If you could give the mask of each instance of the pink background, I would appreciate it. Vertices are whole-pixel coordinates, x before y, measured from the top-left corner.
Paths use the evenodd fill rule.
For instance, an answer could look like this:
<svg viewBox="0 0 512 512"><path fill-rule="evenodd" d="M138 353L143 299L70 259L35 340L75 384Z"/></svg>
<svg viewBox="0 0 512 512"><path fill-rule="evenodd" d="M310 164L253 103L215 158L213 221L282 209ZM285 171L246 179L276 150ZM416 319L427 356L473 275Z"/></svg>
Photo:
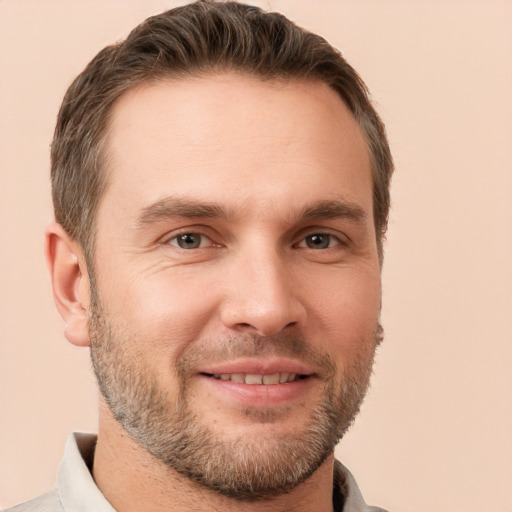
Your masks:
<svg viewBox="0 0 512 512"><path fill-rule="evenodd" d="M314 1L273 0L253 3L284 12L301 25L320 33L341 50L368 83L388 128L397 169L393 189L394 200L384 273L384 323L387 337L379 352L371 391L356 425L337 449L337 454L354 473L367 500L395 511L512 511L512 35L512 2L496 0L425 1L413 0L330 0ZM171 1L114 1L0 0L0 505L9 506L52 487L56 469L69 431L96 429L96 392L86 350L74 348L62 336L62 323L55 310L42 254L43 228L52 218L49 183L49 147L58 106L70 81L102 47L122 37L142 19L178 3Z"/></svg>

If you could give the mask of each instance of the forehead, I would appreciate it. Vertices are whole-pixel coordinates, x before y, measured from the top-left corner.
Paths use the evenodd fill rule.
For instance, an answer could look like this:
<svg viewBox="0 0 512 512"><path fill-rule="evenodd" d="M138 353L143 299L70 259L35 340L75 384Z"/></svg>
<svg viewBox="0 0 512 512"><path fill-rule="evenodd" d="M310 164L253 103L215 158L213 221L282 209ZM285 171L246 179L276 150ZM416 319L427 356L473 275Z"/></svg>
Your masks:
<svg viewBox="0 0 512 512"><path fill-rule="evenodd" d="M200 200L216 201L215 193L228 206L239 207L286 206L286 201L299 202L306 193L308 202L318 199L338 199L341 193L347 200L366 203L362 207L371 208L371 175L368 151L359 126L337 93L324 83L274 80L264 81L260 79L232 73L226 73L202 77L152 82L129 91L118 100L112 111L106 147L109 174L108 185L100 210L112 205L125 215L130 215L167 195L191 195Z"/></svg>

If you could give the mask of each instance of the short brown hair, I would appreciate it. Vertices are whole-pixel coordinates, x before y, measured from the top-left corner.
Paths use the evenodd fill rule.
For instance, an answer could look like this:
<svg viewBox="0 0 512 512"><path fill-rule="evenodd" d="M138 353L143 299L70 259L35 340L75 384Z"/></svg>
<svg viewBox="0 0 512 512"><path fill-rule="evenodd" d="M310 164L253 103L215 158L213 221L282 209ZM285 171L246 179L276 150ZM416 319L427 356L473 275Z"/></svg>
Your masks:
<svg viewBox="0 0 512 512"><path fill-rule="evenodd" d="M51 172L53 201L56 219L71 237L79 241L89 262L92 263L95 212L106 185L102 147L113 103L125 92L145 82L167 77L179 78L218 71L232 70L267 79L320 80L336 90L358 122L364 134L372 162L374 219L379 253L382 258L382 243L387 226L390 203L389 188L393 165L384 126L372 105L367 88L357 73L336 50L321 37L297 26L281 14L263 11L259 8L235 2L220 2L201 0L186 6L179 7L149 18L134 29L125 40L101 50L69 87L59 113L51 153L52 161Z"/></svg>

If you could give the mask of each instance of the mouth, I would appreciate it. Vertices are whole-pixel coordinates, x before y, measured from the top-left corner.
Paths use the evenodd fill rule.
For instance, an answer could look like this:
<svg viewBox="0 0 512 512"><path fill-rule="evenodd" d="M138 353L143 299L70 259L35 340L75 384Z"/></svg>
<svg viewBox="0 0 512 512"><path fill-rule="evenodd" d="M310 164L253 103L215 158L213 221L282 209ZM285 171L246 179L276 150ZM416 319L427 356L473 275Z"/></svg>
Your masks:
<svg viewBox="0 0 512 512"><path fill-rule="evenodd" d="M292 383L301 380L307 379L311 375L285 372L279 372L268 374L244 373L209 373L203 372L201 375L218 380L225 381L230 381L242 384L255 385L274 385Z"/></svg>
<svg viewBox="0 0 512 512"><path fill-rule="evenodd" d="M289 405L298 400L302 400L308 393L314 393L318 386L323 380L314 367L306 363L286 358L243 358L234 360L207 364L197 370L198 382L200 386L206 386L207 392L213 392L211 399L215 401L219 400L229 407L269 407Z"/></svg>

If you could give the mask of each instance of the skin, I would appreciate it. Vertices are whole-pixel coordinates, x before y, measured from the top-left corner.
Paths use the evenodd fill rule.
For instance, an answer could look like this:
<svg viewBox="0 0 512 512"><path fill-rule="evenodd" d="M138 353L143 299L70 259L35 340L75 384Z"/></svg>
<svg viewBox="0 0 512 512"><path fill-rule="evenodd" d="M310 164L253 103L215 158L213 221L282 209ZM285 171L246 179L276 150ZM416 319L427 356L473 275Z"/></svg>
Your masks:
<svg viewBox="0 0 512 512"><path fill-rule="evenodd" d="M173 401L178 377L169 369L189 348L217 347L234 336L259 336L269 340L287 334L304 338L316 352L329 356L337 364L334 375L308 379L294 394L274 399L268 389L242 399L199 373L211 362L203 361L190 376L188 406L207 425L220 436L263 440L286 435L304 427L330 378L336 386L356 361L368 368L372 363L381 296L380 270L373 217L370 161L361 130L337 94L323 83L268 81L229 73L178 81L161 81L129 91L114 106L107 144L109 184L98 209L95 254L95 277L105 316L114 321L117 330L133 334L122 348L128 357L139 357ZM201 487L162 464L128 436L101 399L99 434L93 473L98 486L116 510L240 510L240 503ZM47 252L57 306L66 322L65 336L75 345L90 346L89 321L91 293L89 274L81 249L56 223L47 230ZM307 481L286 494L269 500L243 504L243 510L305 510L332 511L332 453ZM194 207L208 203L222 209L222 216L176 215L176 199ZM201 235L199 248L181 249L176 236L185 233ZM277 419L271 423L259 421L256 414L246 414L247 409L273 411ZM314 246L312 235L322 235L327 246ZM317 216L304 218L303 211L317 206ZM258 363L262 368L269 362L261 357Z"/></svg>

